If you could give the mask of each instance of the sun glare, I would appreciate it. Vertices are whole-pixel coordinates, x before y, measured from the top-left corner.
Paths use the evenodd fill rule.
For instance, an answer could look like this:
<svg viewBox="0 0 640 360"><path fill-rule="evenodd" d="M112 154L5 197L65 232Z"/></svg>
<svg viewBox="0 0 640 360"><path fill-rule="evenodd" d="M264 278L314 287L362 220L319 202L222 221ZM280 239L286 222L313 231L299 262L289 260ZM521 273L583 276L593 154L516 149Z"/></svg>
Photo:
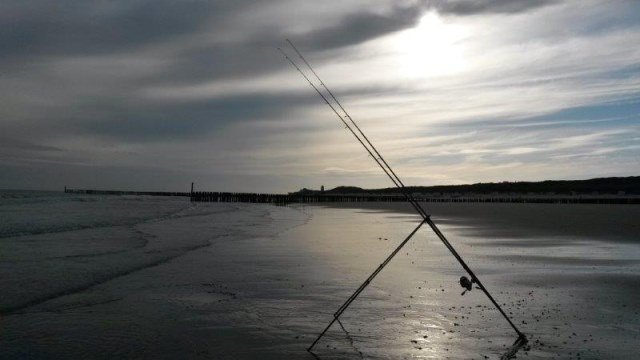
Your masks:
<svg viewBox="0 0 640 360"><path fill-rule="evenodd" d="M461 41L465 37L467 32L465 28L459 25L447 24L434 12L429 12L419 22L417 26L397 34L391 42L391 46L398 57L398 70L401 75L409 77L429 77L450 75L464 70L466 66Z"/></svg>

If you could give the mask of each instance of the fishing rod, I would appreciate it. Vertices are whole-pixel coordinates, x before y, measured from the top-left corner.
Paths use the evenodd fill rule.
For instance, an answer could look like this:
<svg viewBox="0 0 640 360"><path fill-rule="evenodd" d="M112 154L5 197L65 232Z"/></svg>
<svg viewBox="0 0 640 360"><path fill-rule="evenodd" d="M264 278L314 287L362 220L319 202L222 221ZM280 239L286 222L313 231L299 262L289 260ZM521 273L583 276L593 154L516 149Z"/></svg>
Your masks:
<svg viewBox="0 0 640 360"><path fill-rule="evenodd" d="M292 47L295 52L309 69L321 85L327 92L343 112L345 117L352 123L359 133L364 139L366 143L370 146L375 153L377 157L385 166L393 177L398 184L404 189L405 185L393 170L364 133L356 123L347 111L333 93L319 76L314 70L306 59L299 51L290 39L286 39L287 43ZM426 215L426 212L420 208L421 212Z"/></svg>
<svg viewBox="0 0 640 360"><path fill-rule="evenodd" d="M387 175L394 183L397 187L398 184L389 173L387 169L382 166L380 162L371 151L354 131L342 117L335 108L329 101L326 97L315 85L307 76L298 66L286 53L283 49L277 48L285 58L305 79L310 85L324 101L331 109L340 119L345 126L368 152L370 156L374 159Z"/></svg>
<svg viewBox="0 0 640 360"><path fill-rule="evenodd" d="M365 137L365 141L373 148L371 150L360 137L345 120L348 116L343 117L330 102L327 98L291 58L281 48L277 48L285 58L302 76L338 117L345 126L365 149L368 153L385 173L394 184L397 188L398 187L411 204L420 214L424 218L429 216L419 205L413 198L406 193L404 186L399 180L393 171L389 166L385 166L381 161L384 161L377 151ZM291 41L287 39L287 40L319 80L318 76L315 72L293 45ZM328 91L339 106L344 110L333 94L329 91ZM321 82L323 87L328 90L328 88ZM378 156L374 155L374 152L379 155ZM351 118L351 122L355 123Z"/></svg>
<svg viewBox="0 0 640 360"><path fill-rule="evenodd" d="M519 343L525 344L527 340L525 335L518 329L478 278L432 220L430 216L407 190L404 184L378 151L354 120L309 63L288 38L287 43L289 44L325 90L342 111L344 116L340 114L327 98L300 68L282 49L278 49L290 63L305 79L325 102L340 119L348 130L352 133L369 154L402 193L408 201L424 219L418 226L379 267L334 314L334 318L308 349L310 351L331 326L353 301L399 250L415 233L426 222L471 278L470 281L464 277L460 281L461 285L469 290L474 282L480 288L518 335L515 345ZM346 118L356 129L358 134L345 120Z"/></svg>

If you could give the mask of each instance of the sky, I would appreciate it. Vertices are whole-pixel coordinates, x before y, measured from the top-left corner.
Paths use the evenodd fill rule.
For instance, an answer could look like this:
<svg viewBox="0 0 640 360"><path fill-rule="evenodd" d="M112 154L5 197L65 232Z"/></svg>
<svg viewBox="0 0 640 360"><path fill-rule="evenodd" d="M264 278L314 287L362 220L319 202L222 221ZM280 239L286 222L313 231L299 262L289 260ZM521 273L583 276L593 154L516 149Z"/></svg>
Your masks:
<svg viewBox="0 0 640 360"><path fill-rule="evenodd" d="M421 1L345 0L341 1L149 0L52 1L4 0L0 3L0 144L0 189L61 189L65 186L82 188L187 191L192 180L199 191L289 192L301 189L347 185L373 188L388 187L392 184L304 79L290 66L276 48L287 50L285 38L293 41L407 185L426 185L640 175L640 1L469 0Z"/></svg>

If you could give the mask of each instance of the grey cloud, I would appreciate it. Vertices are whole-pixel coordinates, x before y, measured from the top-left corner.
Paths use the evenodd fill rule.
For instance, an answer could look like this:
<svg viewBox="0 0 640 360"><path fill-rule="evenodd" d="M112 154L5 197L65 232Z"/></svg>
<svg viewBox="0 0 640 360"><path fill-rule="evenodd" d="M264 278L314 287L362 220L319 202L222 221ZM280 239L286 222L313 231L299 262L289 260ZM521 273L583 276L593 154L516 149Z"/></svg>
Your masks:
<svg viewBox="0 0 640 360"><path fill-rule="evenodd" d="M219 80L254 76L287 66L275 48L283 40L274 36L267 41L247 43L207 44L184 50L175 55L172 63L166 71L155 78L153 82L173 85L178 84L190 84L215 79Z"/></svg>
<svg viewBox="0 0 640 360"><path fill-rule="evenodd" d="M110 54L135 50L147 45L179 43L194 35L223 33L226 25L251 28L251 24L235 24L234 19L247 8L260 2L227 0L219 1L190 0L178 2L166 0L139 0L95 2L73 1L9 1L0 3L0 23L4 30L0 34L0 63L22 63L45 56L66 56ZM172 54L175 64L171 78L176 79L182 75L188 77L183 81L191 81L198 76L216 77L258 73L271 70L277 66L264 59L273 54L273 47L290 35L275 23L268 28L262 29L246 39L237 39L220 43L202 41ZM304 43L314 44L314 49L327 49L356 44L412 25L419 15L421 6L397 7L387 14L367 13L346 14L336 25L314 30L304 36Z"/></svg>
<svg viewBox="0 0 640 360"><path fill-rule="evenodd" d="M399 7L394 7L392 11L386 14L372 13L364 13L352 14L343 18L337 25L317 30L299 37L304 42L312 45L314 49L326 49L342 47L356 44L397 31L411 27L416 24L425 9L421 2L413 6Z"/></svg>
<svg viewBox="0 0 640 360"><path fill-rule="evenodd" d="M115 139L125 142L152 142L203 137L232 123L255 121L277 118L298 107L302 107L320 102L310 93L304 93L297 96L285 95L247 95L221 98L213 100L183 103L134 103L116 99L112 102L95 103L88 105L82 110L78 110L73 118L60 118L57 123L66 123L66 127L74 129L81 135Z"/></svg>
<svg viewBox="0 0 640 360"><path fill-rule="evenodd" d="M457 1L440 1L435 3L434 6L440 13L464 16L482 14L496 13L499 14L511 14L524 12L533 9L553 4L559 3L559 0L459 0Z"/></svg>
<svg viewBox="0 0 640 360"><path fill-rule="evenodd" d="M93 2L89 1L3 1L0 7L0 22L4 30L0 33L0 57L89 54L123 51L154 42L164 42L174 37L195 32L206 22L232 15L251 2L225 1L188 1L184 2L139 0Z"/></svg>
<svg viewBox="0 0 640 360"><path fill-rule="evenodd" d="M286 66L273 49L286 38L291 38L307 51L325 51L354 45L414 26L427 9L434 8L443 14L462 15L469 15L485 13L517 13L559 2L555 0L522 0L518 1L498 0L465 0L436 2L418 1L411 5L395 6L386 11L353 13L344 15L337 23L324 27L315 29L305 34L289 34L276 27L267 28L242 42L228 42L216 44L205 44L187 49L177 55L174 64L161 81L191 82L200 79L204 76L218 79L242 76L252 76Z"/></svg>
<svg viewBox="0 0 640 360"><path fill-rule="evenodd" d="M316 29L304 34L290 34L276 27L269 28L241 42L228 42L202 45L187 49L176 56L176 61L162 81L193 81L204 76L217 79L252 76L288 66L274 47L283 45L284 39L291 38L309 52L329 50L355 45L393 32L412 27L419 19L426 8L421 1L413 6L395 7L385 13L364 12L344 15L336 24Z"/></svg>
<svg viewBox="0 0 640 360"><path fill-rule="evenodd" d="M16 139L8 137L0 137L0 151L5 151L3 150L9 149L23 151L51 151L55 152L59 151L63 151L63 149L57 147L42 145L19 139Z"/></svg>

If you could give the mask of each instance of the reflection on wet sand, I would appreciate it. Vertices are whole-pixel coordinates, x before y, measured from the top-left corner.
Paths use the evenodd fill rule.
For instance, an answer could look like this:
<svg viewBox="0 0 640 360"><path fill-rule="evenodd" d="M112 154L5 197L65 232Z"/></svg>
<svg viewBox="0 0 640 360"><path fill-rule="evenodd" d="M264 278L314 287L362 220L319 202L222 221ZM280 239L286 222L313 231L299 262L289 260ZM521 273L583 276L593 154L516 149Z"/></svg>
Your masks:
<svg viewBox="0 0 640 360"><path fill-rule="evenodd" d="M528 235L523 239L507 238L498 246L485 245L481 238L456 231L453 225L446 230L455 235L465 251L491 280L492 288L500 289L498 297L532 337L531 345L516 344L512 347L507 337L501 337L503 352L494 351L486 352L487 344L496 344L496 314L478 297L476 306L450 306L446 312L436 306L459 303L455 296L451 296L442 303L432 302L430 309L444 315L443 329L456 329L432 333L428 341L421 341L419 336L410 341L413 349L421 352L411 352L411 357L432 358L448 357L463 358L486 353L492 357L499 355L504 358L513 355L512 349L523 351L528 357L569 356L600 356L604 353L627 353L635 347L617 348L613 343L620 345L632 343L628 333L626 339L612 338L610 331L603 331L599 340L590 327L606 318L598 308L604 305L618 313L618 319L637 314L637 307L630 314L626 309L628 296L638 292L632 288L610 287L604 283L594 284L587 281L589 277L599 277L602 271L632 273L632 282L638 286L638 255L640 249L626 237L630 229L612 230L609 237L596 237L603 229L583 239L562 235L570 230L565 229L549 240ZM410 257L414 254L429 266L411 269L402 277L396 279L392 286L402 283L409 284L416 270L432 280L450 276L456 269L438 261L443 255L434 247L434 239L429 239L429 245L417 245L404 255ZM367 354L376 353L369 337L351 334L353 338ZM383 342L406 330L404 325L378 330ZM409 319L408 311L402 314L406 324L425 322L425 312L415 313L416 319ZM410 303L406 309L414 309L426 304L415 303L420 296L409 295ZM560 289L556 288L557 281L568 276L575 277ZM386 216L386 224L395 226L402 217ZM590 297L585 294L602 291L605 286L609 296ZM358 229L367 237L380 240L386 237L367 235L373 228ZM455 332L461 333L457 347L450 346ZM628 319L630 327L638 328L638 316ZM388 321L391 309L378 313ZM441 290L449 291L450 285L439 285ZM527 241L537 242L537 246L529 247ZM503 233L512 230L508 227L497 231ZM594 346L598 340L607 344ZM372 219L370 223L377 223L379 219ZM397 243L401 237L391 239ZM367 331L359 328L355 333ZM411 260L410 264L415 265L417 260ZM415 240L420 243L424 238ZM369 212L368 217L376 212Z"/></svg>

